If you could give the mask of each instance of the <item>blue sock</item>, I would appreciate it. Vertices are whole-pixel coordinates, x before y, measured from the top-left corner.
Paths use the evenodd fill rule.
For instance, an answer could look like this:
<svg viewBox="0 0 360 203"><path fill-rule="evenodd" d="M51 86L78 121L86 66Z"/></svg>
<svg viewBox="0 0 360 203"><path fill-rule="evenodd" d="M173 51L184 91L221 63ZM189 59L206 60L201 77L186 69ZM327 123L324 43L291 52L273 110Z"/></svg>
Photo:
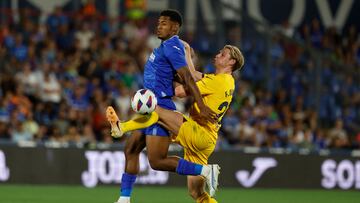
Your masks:
<svg viewBox="0 0 360 203"><path fill-rule="evenodd" d="M132 189L135 182L137 176L136 175L132 175L127 173L123 173L122 178L120 196L124 196L129 197L131 196Z"/></svg>
<svg viewBox="0 0 360 203"><path fill-rule="evenodd" d="M183 159L180 159L178 165L176 169L176 172L181 175L200 175L202 170L202 165L187 161Z"/></svg>

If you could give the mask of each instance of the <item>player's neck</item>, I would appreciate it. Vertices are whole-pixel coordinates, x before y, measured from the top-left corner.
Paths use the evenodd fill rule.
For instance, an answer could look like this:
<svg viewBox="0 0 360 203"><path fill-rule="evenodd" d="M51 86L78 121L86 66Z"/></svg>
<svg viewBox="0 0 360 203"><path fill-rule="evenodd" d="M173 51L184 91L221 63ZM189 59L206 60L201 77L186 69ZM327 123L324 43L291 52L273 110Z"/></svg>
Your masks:
<svg viewBox="0 0 360 203"><path fill-rule="evenodd" d="M176 34L174 35L172 35L165 39L162 39L162 42L166 42L165 41L170 39L175 36L178 36Z"/></svg>
<svg viewBox="0 0 360 203"><path fill-rule="evenodd" d="M231 76L232 72L231 69L227 68L223 69L216 69L215 74L230 74Z"/></svg>

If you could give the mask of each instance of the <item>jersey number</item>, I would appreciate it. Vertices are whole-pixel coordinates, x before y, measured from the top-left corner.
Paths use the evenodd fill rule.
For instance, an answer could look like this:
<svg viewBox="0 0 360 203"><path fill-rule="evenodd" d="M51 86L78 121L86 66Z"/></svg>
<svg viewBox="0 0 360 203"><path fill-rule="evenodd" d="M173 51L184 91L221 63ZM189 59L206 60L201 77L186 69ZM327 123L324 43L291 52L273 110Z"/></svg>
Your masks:
<svg viewBox="0 0 360 203"><path fill-rule="evenodd" d="M222 112L217 115L217 116L219 120L220 123L220 118L222 118L222 117L226 111L229 105L229 102L226 101L226 102L221 103L218 108L219 112L220 111Z"/></svg>

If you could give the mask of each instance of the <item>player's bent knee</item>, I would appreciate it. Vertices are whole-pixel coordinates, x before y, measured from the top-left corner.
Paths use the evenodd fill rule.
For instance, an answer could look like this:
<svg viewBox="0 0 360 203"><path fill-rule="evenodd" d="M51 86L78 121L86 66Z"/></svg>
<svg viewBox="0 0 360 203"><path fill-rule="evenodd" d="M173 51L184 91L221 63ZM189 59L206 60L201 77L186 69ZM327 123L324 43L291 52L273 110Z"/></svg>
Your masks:
<svg viewBox="0 0 360 203"><path fill-rule="evenodd" d="M190 190L188 191L190 196L195 200L196 200L202 195L199 191L195 190Z"/></svg>
<svg viewBox="0 0 360 203"><path fill-rule="evenodd" d="M141 152L144 147L142 147L143 143L139 142L141 143L130 143L125 146L124 151L125 157L129 157L138 156Z"/></svg>
<svg viewBox="0 0 360 203"><path fill-rule="evenodd" d="M153 159L149 158L149 162L152 169L157 170L163 170L163 169L162 165L161 160L157 159Z"/></svg>
<svg viewBox="0 0 360 203"><path fill-rule="evenodd" d="M125 146L124 152L126 161L127 160L136 160L138 159L141 152L142 151L135 149L137 148L130 148L132 147L126 148Z"/></svg>
<svg viewBox="0 0 360 203"><path fill-rule="evenodd" d="M152 169L156 170L165 171L175 171L176 169L176 164L175 165L173 161L169 159L155 158L149 158L149 162Z"/></svg>
<svg viewBox="0 0 360 203"><path fill-rule="evenodd" d="M149 163L152 169L157 170L160 166L160 162L158 158L154 158L154 157L148 155L148 157Z"/></svg>
<svg viewBox="0 0 360 203"><path fill-rule="evenodd" d="M137 154L136 152L136 148L134 147L130 147L132 146L128 147L125 147L124 152L126 157L127 156L131 156Z"/></svg>

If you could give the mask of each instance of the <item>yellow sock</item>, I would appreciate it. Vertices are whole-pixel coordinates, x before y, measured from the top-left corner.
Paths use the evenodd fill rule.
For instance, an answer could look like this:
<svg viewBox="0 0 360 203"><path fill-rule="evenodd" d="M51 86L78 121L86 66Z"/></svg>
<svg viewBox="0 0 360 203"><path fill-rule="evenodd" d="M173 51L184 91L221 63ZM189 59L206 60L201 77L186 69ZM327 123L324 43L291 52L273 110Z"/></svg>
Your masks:
<svg viewBox="0 0 360 203"><path fill-rule="evenodd" d="M200 197L196 199L196 203L217 203L217 201L213 198L211 198L207 192L204 192Z"/></svg>
<svg viewBox="0 0 360 203"><path fill-rule="evenodd" d="M136 130L145 128L150 126L154 124L159 120L159 116L156 112L152 112L152 113L148 115L144 115L138 114L133 118L130 120L125 122L121 122L119 125L120 128L123 133Z"/></svg>

